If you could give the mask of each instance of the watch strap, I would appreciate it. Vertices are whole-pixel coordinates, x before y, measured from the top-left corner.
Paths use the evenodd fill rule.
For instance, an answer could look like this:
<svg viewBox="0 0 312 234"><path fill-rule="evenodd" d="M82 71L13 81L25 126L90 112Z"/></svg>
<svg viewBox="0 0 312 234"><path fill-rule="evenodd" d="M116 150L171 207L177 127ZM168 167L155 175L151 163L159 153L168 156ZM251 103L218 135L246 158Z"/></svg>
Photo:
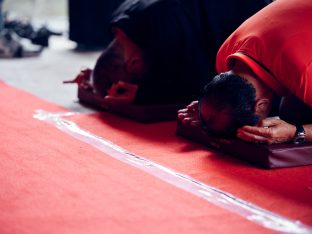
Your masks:
<svg viewBox="0 0 312 234"><path fill-rule="evenodd" d="M294 139L293 138L293 143L295 144L299 144L305 142L305 138L306 134L304 127L301 125L296 125L296 131Z"/></svg>

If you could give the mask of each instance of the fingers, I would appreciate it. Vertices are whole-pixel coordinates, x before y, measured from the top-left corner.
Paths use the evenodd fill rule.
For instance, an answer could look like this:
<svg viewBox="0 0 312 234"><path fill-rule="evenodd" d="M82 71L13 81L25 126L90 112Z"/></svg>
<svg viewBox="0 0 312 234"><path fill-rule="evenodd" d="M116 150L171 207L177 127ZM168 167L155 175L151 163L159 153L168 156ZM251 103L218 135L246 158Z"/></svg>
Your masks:
<svg viewBox="0 0 312 234"><path fill-rule="evenodd" d="M66 84L75 83L79 84L83 81L84 77L84 74L83 76L80 72L74 79L70 80L64 80L63 83Z"/></svg>
<svg viewBox="0 0 312 234"><path fill-rule="evenodd" d="M184 108L179 110L178 109L178 113L182 113L193 112L197 112L198 110L198 101L192 101L191 103Z"/></svg>
<svg viewBox="0 0 312 234"><path fill-rule="evenodd" d="M266 139L272 138L273 134L274 128L270 127L266 127L250 126L243 126L243 127L237 130L237 134L239 138L239 135L255 135L264 138L268 138Z"/></svg>
<svg viewBox="0 0 312 234"><path fill-rule="evenodd" d="M261 120L257 125L257 126L262 127L271 127L281 123L282 121L283 123L283 121L277 118L268 118Z"/></svg>
<svg viewBox="0 0 312 234"><path fill-rule="evenodd" d="M263 135L262 135L258 133L262 131L258 129L259 130L249 131L245 131L241 129L238 129L237 136L239 138L245 141L257 143L264 143L269 144L271 143L270 139Z"/></svg>
<svg viewBox="0 0 312 234"><path fill-rule="evenodd" d="M276 123L274 119L265 119L261 121L260 121L257 126L249 126L247 125L237 130L237 137L243 140L248 141L250 142L271 144L273 141L273 135L274 127Z"/></svg>
<svg viewBox="0 0 312 234"><path fill-rule="evenodd" d="M182 123L186 124L190 124L195 126L199 126L201 122L198 118L198 116L194 114L190 113L178 113L178 119L180 119Z"/></svg>
<svg viewBox="0 0 312 234"><path fill-rule="evenodd" d="M195 126L199 126L201 125L201 121L199 120L198 113L198 101L194 101L185 107L185 108L178 110L178 119L182 121L181 122L185 124L189 124Z"/></svg>
<svg viewBox="0 0 312 234"><path fill-rule="evenodd" d="M189 115L193 115L194 112L193 112L186 108L178 110L178 118L183 118L188 116Z"/></svg>
<svg viewBox="0 0 312 234"><path fill-rule="evenodd" d="M193 111L197 111L198 109L198 101L192 101L186 108L189 110Z"/></svg>
<svg viewBox="0 0 312 234"><path fill-rule="evenodd" d="M274 118L267 118L262 121L256 126L244 126L241 128L237 130L237 137L243 140L253 142L261 142L270 144L277 143L281 143L286 142L292 139L294 135L295 130L295 126L288 123L282 120Z"/></svg>
<svg viewBox="0 0 312 234"><path fill-rule="evenodd" d="M79 84L83 82L88 81L90 80L90 76L92 72L92 70L90 69L85 69L81 70L79 74L72 80L66 80L62 82L65 83L75 83Z"/></svg>
<svg viewBox="0 0 312 234"><path fill-rule="evenodd" d="M186 111L185 112L181 112L182 110L179 110L178 113L178 118L180 119L191 118L195 115L194 114ZM186 109L182 109L184 110Z"/></svg>

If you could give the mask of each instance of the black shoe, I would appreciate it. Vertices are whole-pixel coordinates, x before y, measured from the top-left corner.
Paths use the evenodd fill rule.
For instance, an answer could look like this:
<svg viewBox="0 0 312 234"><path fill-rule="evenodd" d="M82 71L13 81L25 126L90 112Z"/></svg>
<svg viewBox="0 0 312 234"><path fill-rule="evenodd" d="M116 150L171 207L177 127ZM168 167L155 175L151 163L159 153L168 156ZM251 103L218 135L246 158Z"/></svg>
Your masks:
<svg viewBox="0 0 312 234"><path fill-rule="evenodd" d="M7 16L6 15L8 14L5 14L4 25L4 27L13 31L19 36L31 40L33 44L40 45L44 47L48 47L49 43L49 37L53 35L60 36L63 34L60 32L56 32L52 31L45 26L43 26L37 29L34 28L31 23L27 21L17 20L9 20Z"/></svg>
<svg viewBox="0 0 312 234"><path fill-rule="evenodd" d="M59 32L55 32L50 30L45 26L43 26L37 30L31 39L32 43L46 47L48 47L49 43L49 37L53 35L57 36L61 36L63 34Z"/></svg>
<svg viewBox="0 0 312 234"><path fill-rule="evenodd" d="M12 58L31 57L38 56L42 52L43 48L42 46L35 45L33 44L27 39L19 37L16 33L7 29L3 29L0 33L0 58Z"/></svg>

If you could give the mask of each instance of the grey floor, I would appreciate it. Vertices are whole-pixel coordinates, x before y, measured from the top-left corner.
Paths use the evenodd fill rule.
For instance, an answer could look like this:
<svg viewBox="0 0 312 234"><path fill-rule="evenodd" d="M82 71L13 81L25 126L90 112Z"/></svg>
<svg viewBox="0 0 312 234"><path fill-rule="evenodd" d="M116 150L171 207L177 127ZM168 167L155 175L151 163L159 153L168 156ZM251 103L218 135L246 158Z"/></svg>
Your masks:
<svg viewBox="0 0 312 234"><path fill-rule="evenodd" d="M43 23L54 23L55 20L61 20L65 22L67 18L67 0L52 0L54 1L48 0L4 0L4 11L8 11L12 14L22 18ZM51 22L51 18L52 20L53 22Z"/></svg>
<svg viewBox="0 0 312 234"><path fill-rule="evenodd" d="M77 85L64 85L62 81L74 78L79 72L81 68L88 67L92 68L100 52L77 53L74 49L76 44L68 40L67 31L66 0L45 1L47 0L5 0L5 8L11 12L15 12L19 16L27 15L29 7L33 6L37 13L32 16L32 20L39 22L47 21L53 28L61 29L64 33L62 37L56 36L50 37L50 44L48 48L44 50L40 56L32 58L8 59L0 59L0 80L15 87L28 91L41 98L65 107L71 110L82 112L90 110L80 105L77 101ZM50 10L46 12L44 9L48 9L46 6L51 3Z"/></svg>

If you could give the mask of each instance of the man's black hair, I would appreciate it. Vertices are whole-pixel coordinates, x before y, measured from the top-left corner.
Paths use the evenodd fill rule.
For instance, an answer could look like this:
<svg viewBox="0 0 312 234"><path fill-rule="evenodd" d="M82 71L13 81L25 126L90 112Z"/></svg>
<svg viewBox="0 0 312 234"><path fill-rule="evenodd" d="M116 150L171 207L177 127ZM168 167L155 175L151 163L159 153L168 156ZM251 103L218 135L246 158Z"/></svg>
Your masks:
<svg viewBox="0 0 312 234"><path fill-rule="evenodd" d="M245 125L255 125L259 121L259 117L255 113L255 103L256 91L254 87L243 78L231 72L226 72L215 76L212 81L205 85L201 93L199 101L201 106L203 102L208 103L218 112L225 109L228 111L231 117L231 120L225 132L213 132L217 135L221 137L235 137L237 129Z"/></svg>
<svg viewBox="0 0 312 234"><path fill-rule="evenodd" d="M124 62L122 56L122 52L118 51L121 49L116 46L111 46L113 47L108 47L101 55L97 60L93 71L92 78L93 84L95 88L99 95L104 96L107 94L107 90L111 87L112 84L118 81L117 79L118 77L117 73L123 70L124 68Z"/></svg>
<svg viewBox="0 0 312 234"><path fill-rule="evenodd" d="M122 81L138 85L142 83L141 82L148 73L149 71L148 67L149 61L147 57L143 52L144 71L137 73L132 73L127 71L127 62L124 56L125 50L124 46L119 43L111 43L108 47L100 56L97 60L92 74L92 80L95 90L99 95L103 96L107 96L107 91L113 84L119 82L117 81Z"/></svg>

